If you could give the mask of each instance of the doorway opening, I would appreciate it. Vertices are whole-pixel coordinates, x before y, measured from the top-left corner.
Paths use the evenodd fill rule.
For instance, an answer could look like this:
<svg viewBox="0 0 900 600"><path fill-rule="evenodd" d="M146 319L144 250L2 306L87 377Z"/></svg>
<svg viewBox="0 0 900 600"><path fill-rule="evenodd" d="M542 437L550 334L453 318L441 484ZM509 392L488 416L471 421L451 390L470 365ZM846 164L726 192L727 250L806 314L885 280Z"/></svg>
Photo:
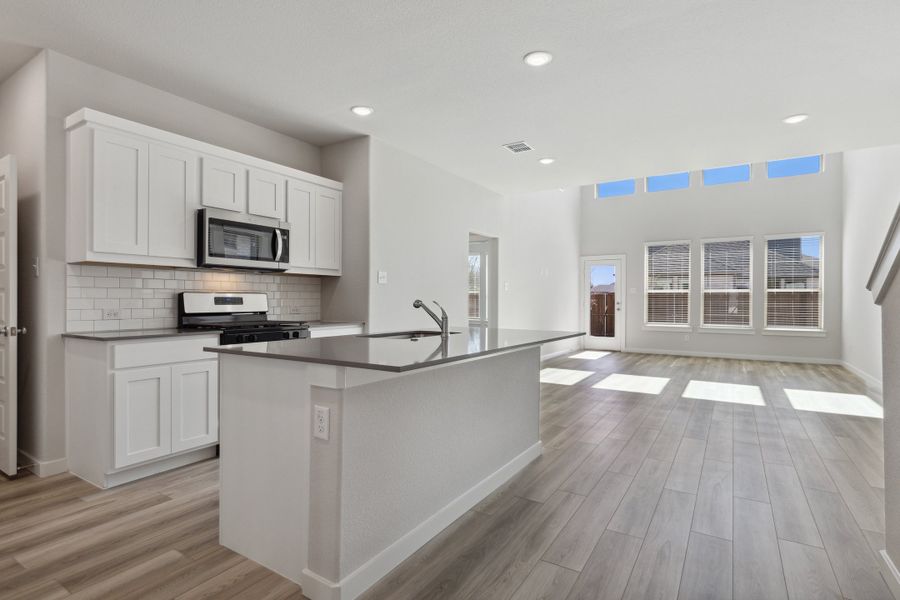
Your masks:
<svg viewBox="0 0 900 600"><path fill-rule="evenodd" d="M625 321L623 294L625 287L624 256L617 255L606 257L586 257L582 259L583 282L582 287L582 316L586 348L618 351L623 349Z"/></svg>
<svg viewBox="0 0 900 600"><path fill-rule="evenodd" d="M498 254L498 238L474 233L469 233L468 269L468 318L470 326L489 327L497 327L498 296L497 292Z"/></svg>

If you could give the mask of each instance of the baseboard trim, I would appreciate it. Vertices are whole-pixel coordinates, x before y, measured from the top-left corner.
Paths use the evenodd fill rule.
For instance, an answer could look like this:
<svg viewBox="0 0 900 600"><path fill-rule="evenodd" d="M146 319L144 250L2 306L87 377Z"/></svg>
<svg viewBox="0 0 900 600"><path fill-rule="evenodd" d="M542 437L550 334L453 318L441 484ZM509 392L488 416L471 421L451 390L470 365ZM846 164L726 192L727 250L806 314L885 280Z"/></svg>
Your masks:
<svg viewBox="0 0 900 600"><path fill-rule="evenodd" d="M68 468L67 459L63 458L46 461L41 461L23 450L18 449L18 463L28 465L24 468L30 471L40 478L47 477L67 472Z"/></svg>
<svg viewBox="0 0 900 600"><path fill-rule="evenodd" d="M353 600L359 596L444 529L511 478L529 463L541 455L543 444L539 441L534 444L457 498L337 583L320 576L308 569L304 569L300 583L304 594L313 600Z"/></svg>
<svg viewBox="0 0 900 600"><path fill-rule="evenodd" d="M882 564L881 569L882 575L890 590L895 598L900 599L900 572L884 548L878 552Z"/></svg>
<svg viewBox="0 0 900 600"><path fill-rule="evenodd" d="M841 365L856 376L863 380L868 390L875 398L879 403L883 404L883 382L866 372L846 361L841 361Z"/></svg>
<svg viewBox="0 0 900 600"><path fill-rule="evenodd" d="M653 354L707 358L722 358L744 360L799 363L838 365L843 365L841 359L787 356L761 355L712 352L691 351L681 350L666 350L643 348L627 347L624 352L632 353Z"/></svg>
<svg viewBox="0 0 900 600"><path fill-rule="evenodd" d="M541 356L541 362L547 361L562 356L576 352L576 350L563 350L547 354Z"/></svg>

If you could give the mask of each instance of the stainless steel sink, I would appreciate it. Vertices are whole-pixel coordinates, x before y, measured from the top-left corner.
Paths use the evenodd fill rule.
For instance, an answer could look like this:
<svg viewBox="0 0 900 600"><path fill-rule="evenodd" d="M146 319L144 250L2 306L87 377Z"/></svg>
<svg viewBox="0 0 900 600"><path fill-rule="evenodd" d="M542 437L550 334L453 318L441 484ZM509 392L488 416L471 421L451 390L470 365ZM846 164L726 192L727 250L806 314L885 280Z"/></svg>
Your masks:
<svg viewBox="0 0 900 600"><path fill-rule="evenodd" d="M357 337L370 338L395 339L399 339L415 341L421 338L438 337L441 335L441 331L405 331L403 332L394 332L370 334L362 335ZM458 334L458 331L450 331L449 334Z"/></svg>

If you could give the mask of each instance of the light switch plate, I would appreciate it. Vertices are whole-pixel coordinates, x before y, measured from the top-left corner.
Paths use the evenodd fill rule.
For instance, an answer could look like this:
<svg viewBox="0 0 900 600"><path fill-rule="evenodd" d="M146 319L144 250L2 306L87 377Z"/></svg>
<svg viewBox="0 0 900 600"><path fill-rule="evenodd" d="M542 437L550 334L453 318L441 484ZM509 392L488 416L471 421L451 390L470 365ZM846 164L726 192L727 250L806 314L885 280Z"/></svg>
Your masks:
<svg viewBox="0 0 900 600"><path fill-rule="evenodd" d="M378 271L377 274L377 280L378 284L387 284L388 280L388 275L386 271Z"/></svg>

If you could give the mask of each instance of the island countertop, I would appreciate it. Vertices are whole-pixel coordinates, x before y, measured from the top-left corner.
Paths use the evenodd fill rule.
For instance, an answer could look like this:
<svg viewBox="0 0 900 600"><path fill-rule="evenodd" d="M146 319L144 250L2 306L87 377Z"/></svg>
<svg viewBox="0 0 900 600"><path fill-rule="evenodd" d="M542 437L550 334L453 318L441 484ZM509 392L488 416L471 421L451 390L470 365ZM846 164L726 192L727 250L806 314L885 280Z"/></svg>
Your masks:
<svg viewBox="0 0 900 600"><path fill-rule="evenodd" d="M420 338L416 341L383 337L353 336L239 344L204 348L206 351L220 353L394 372L405 372L551 342L582 336L583 332L551 331L469 327L465 328L451 328L452 333L445 342L438 336Z"/></svg>

